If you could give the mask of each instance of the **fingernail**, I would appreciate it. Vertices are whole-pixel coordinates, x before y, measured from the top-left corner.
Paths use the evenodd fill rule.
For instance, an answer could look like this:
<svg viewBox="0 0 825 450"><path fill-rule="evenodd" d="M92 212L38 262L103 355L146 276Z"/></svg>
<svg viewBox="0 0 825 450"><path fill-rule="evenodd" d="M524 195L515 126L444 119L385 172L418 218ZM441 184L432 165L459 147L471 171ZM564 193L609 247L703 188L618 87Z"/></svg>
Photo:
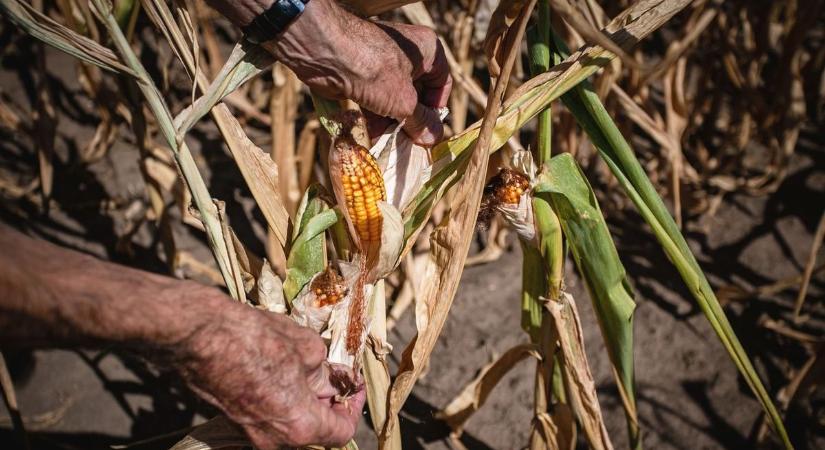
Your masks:
<svg viewBox="0 0 825 450"><path fill-rule="evenodd" d="M428 128L426 128L416 137L415 142L416 144L429 147L433 146L437 141L437 136Z"/></svg>

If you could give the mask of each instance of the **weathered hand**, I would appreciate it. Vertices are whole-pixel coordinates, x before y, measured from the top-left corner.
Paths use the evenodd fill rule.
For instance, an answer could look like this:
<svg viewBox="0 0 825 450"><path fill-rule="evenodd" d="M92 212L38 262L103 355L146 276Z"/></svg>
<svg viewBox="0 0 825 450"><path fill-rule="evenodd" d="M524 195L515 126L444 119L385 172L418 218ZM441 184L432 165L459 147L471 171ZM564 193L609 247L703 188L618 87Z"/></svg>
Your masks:
<svg viewBox="0 0 825 450"><path fill-rule="evenodd" d="M420 145L433 145L443 137L443 127L434 109L446 106L452 82L443 48L435 33L426 27L384 22L373 22L359 18L343 10L333 0L314 0L308 3L305 12L294 21L280 37L264 44L276 57L296 73L298 77L318 94L335 99L351 98L365 109L381 117L387 117L400 121L405 120L404 130ZM380 121L387 126L389 121ZM371 128L377 126L374 120Z"/></svg>
<svg viewBox="0 0 825 450"><path fill-rule="evenodd" d="M196 393L222 410L230 419L243 427L256 447L262 450L278 448L282 446L327 445L343 445L354 435L365 399L363 387L344 403L336 401L337 389L330 383L329 368L325 363L326 349L320 337L309 329L298 326L287 318L220 299L220 304L211 306L202 326L185 341L189 356L181 359L179 370Z"/></svg>

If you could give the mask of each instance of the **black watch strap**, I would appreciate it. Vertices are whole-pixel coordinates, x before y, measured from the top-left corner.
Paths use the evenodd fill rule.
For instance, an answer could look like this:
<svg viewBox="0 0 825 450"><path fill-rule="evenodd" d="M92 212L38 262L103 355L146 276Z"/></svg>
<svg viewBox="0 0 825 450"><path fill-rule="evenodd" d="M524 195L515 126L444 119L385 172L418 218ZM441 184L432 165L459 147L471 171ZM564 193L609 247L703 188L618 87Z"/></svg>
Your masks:
<svg viewBox="0 0 825 450"><path fill-rule="evenodd" d="M249 24L242 29L247 40L253 43L257 44L271 40L275 38L280 34L304 11L305 6L310 0L275 0L273 4L265 11L260 14Z"/></svg>

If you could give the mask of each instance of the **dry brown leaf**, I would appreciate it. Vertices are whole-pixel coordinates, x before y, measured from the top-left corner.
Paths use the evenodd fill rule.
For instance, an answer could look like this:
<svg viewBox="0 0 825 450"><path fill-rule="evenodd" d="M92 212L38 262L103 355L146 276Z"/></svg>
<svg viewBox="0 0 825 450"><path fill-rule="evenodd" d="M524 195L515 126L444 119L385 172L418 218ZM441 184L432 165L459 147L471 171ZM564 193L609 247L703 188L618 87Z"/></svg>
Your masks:
<svg viewBox="0 0 825 450"><path fill-rule="evenodd" d="M690 20L689 26L685 27L686 35L680 39L675 39L669 46L663 59L659 62L646 74L642 78L638 84L645 85L655 80L659 77L678 59L684 54L699 37L702 33L715 19L718 12L718 8L711 8L706 10L695 20Z"/></svg>
<svg viewBox="0 0 825 450"><path fill-rule="evenodd" d="M503 41L508 35L509 30L520 15L526 2L525 0L502 0L498 5L492 15L483 48L488 61L488 70L493 78L498 78L502 71L502 64L507 56L504 51L505 46L509 45Z"/></svg>
<svg viewBox="0 0 825 450"><path fill-rule="evenodd" d="M576 446L576 423L573 414L568 405L560 403L554 406L554 411L552 415L545 412L534 417L529 448L531 450L574 450Z"/></svg>
<svg viewBox="0 0 825 450"><path fill-rule="evenodd" d="M578 417L591 448L598 450L609 450L613 448L604 423L596 392L595 386L584 349L584 341L579 318L575 303L571 295L564 292L558 301L545 300L545 306L551 315L558 335L563 378L568 401Z"/></svg>
<svg viewBox="0 0 825 450"><path fill-rule="evenodd" d="M460 435L465 424L475 412L483 406L489 395L501 379L521 361L531 356L541 361L541 356L536 345L525 342L508 350L501 356L481 369L478 375L454 398L435 416L439 419L443 420L451 427L455 435Z"/></svg>
<svg viewBox="0 0 825 450"><path fill-rule="evenodd" d="M188 434L180 441L173 446L170 450L211 450L234 447L248 447L250 443L245 433L240 427L233 423L223 416L218 416L197 427Z"/></svg>
<svg viewBox="0 0 825 450"><path fill-rule="evenodd" d="M364 349L363 356L363 370L366 386L367 397L373 428L378 435L385 427L387 416L387 404L391 381L389 370L386 360L386 355L391 348L387 342L387 329L385 295L385 283L382 279L376 285L376 289L369 306L369 316L371 317L370 332L367 345ZM388 449L401 449L400 430L396 427L395 431L388 441Z"/></svg>
<svg viewBox="0 0 825 450"><path fill-rule="evenodd" d="M250 140L241 126L225 105L219 104L212 108L211 113L256 202L281 246L286 245L289 216L283 204L278 187L278 168L273 160ZM183 63L196 81L201 91L205 91L210 84L201 71L196 68L194 59L179 28L173 19L166 3L141 0L144 8L155 23L169 38L174 47L180 47L177 53Z"/></svg>
<svg viewBox="0 0 825 450"><path fill-rule="evenodd" d="M0 11L29 34L36 38L49 43L59 49L79 59L111 71L136 76L132 70L123 64L113 51L84 36L80 35L36 10L33 6L25 2L17 0L0 2Z"/></svg>
<svg viewBox="0 0 825 450"><path fill-rule="evenodd" d="M420 299L416 304L416 326L418 334L404 351L398 373L391 389L387 424L381 435L380 443L384 445L397 422L397 415L426 363L444 324L457 288L472 237L484 183L492 134L512 68L517 56L520 42L531 12L535 4L535 0L526 4L514 25L505 50L506 59L501 71L502 76L495 84L486 110L477 144L468 157L465 176L457 182L456 195L450 205L450 211L431 235L430 257L423 273L425 282L421 289Z"/></svg>
<svg viewBox="0 0 825 450"><path fill-rule="evenodd" d="M233 237L234 233L229 226L224 201L214 200L217 210L217 215L222 229L222 233L226 245L230 271L234 281L234 286L235 290L230 290L230 295L236 300L242 303L247 303L245 284L240 265L238 261L236 249Z"/></svg>
<svg viewBox="0 0 825 450"><path fill-rule="evenodd" d="M298 178L298 188L301 192L305 192L310 183L315 160L316 147L318 142L318 135L320 128L320 121L314 118L306 122L299 135L296 153L296 162L298 166L299 173Z"/></svg>
<svg viewBox="0 0 825 450"><path fill-rule="evenodd" d="M271 155L280 169L279 180L279 190L287 211L293 219L303 192L298 185L298 170L296 160L295 125L301 100L300 90L301 82L294 73L281 63L275 63L272 69L272 74L274 85L271 93L270 108L272 145Z"/></svg>
<svg viewBox="0 0 825 450"><path fill-rule="evenodd" d="M633 57L628 54L616 43L599 29L596 24L589 21L586 14L577 8L567 0L549 0L553 10L560 14L570 26L584 38L586 42L598 45L617 55L625 64L634 69L639 69L640 65Z"/></svg>
<svg viewBox="0 0 825 450"><path fill-rule="evenodd" d="M808 259L804 270L803 279L795 304L794 311L794 319L799 320L802 307L804 303L809 285L813 274L818 252L823 243L823 239L825 239L825 212L823 212L820 218L811 246Z"/></svg>

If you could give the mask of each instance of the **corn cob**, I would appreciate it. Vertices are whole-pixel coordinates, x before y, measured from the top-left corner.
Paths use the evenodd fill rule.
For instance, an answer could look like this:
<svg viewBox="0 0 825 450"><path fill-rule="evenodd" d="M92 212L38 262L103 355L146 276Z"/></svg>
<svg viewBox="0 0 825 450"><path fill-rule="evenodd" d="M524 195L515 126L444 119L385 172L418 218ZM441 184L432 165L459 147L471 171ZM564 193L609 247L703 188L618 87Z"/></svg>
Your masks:
<svg viewBox="0 0 825 450"><path fill-rule="evenodd" d="M528 177L520 172L509 168L501 168L498 174L491 179L485 187L478 219L477 223L479 228L486 229L489 225L493 215L497 207L502 204L517 205L522 195L529 190L530 186Z"/></svg>
<svg viewBox="0 0 825 450"><path fill-rule="evenodd" d="M497 176L491 182L494 190L494 194L500 203L507 204L518 204L521 197L529 188L529 181L526 175L514 170L507 168L501 168Z"/></svg>
<svg viewBox="0 0 825 450"><path fill-rule="evenodd" d="M381 171L375 160L366 148L356 143L350 134L344 133L336 139L330 157L330 173L339 205L345 206L349 227L358 248L366 256L360 259L360 267L349 309L349 322L347 327L346 348L350 355L359 355L364 341L366 325L366 302L364 296L364 289L369 271L376 263L380 252L383 218L377 202L386 200L386 192Z"/></svg>
<svg viewBox="0 0 825 450"><path fill-rule="evenodd" d="M311 290L315 296L316 307L323 307L336 304L343 298L346 292L346 286L343 278L339 275L331 267L327 267L326 270L314 279L310 287Z"/></svg>
<svg viewBox="0 0 825 450"><path fill-rule="evenodd" d="M375 160L366 148L345 137L338 138L335 145L338 159L343 198L348 214L358 238L359 246L369 256L380 246L383 218L378 207L378 202L386 199L386 193L381 172Z"/></svg>

